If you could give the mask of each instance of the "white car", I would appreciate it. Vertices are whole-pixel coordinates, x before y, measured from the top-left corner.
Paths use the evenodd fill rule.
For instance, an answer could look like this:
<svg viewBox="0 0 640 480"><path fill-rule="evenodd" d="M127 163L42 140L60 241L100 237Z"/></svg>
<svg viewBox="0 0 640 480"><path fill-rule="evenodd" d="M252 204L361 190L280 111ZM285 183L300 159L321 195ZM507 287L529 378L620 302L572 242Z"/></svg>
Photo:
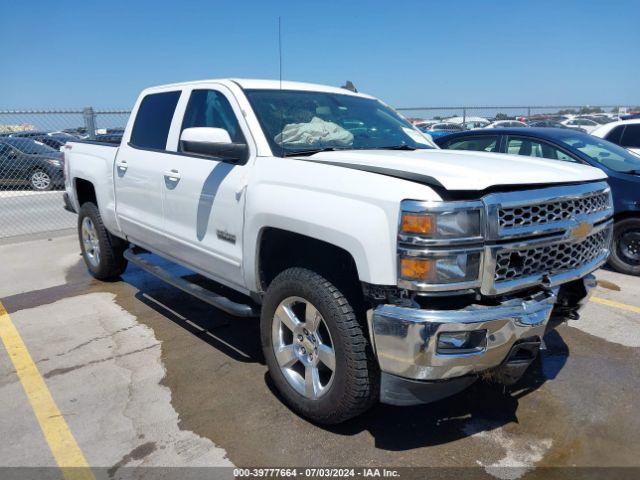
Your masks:
<svg viewBox="0 0 640 480"><path fill-rule="evenodd" d="M461 124L467 129L471 130L472 129L483 128L489 125L491 122L486 119L487 118L479 117L467 116L469 117L453 117L446 120L447 122Z"/></svg>
<svg viewBox="0 0 640 480"><path fill-rule="evenodd" d="M497 121L490 124L484 128L512 128L529 127L526 123L520 121L514 120L500 120L502 121Z"/></svg>
<svg viewBox="0 0 640 480"><path fill-rule="evenodd" d="M358 415L378 401L399 405L426 403L457 393L488 371L492 379L509 384L518 380L537 354L544 333L567 317L574 318L596 281L591 273L607 261L612 227L612 198L603 170L580 164L538 158L439 149L392 109L371 96L334 87L267 80L221 79L166 85L143 90L135 104L119 146L91 141L68 142L65 147L65 192L77 214L80 248L89 273L101 280L117 279L130 262L199 299L238 317L260 316L260 341L274 387L294 410L318 423L338 423ZM234 290L233 299L207 289L156 262L159 256Z"/></svg>
<svg viewBox="0 0 640 480"><path fill-rule="evenodd" d="M568 128L581 129L587 133L590 133L601 125L596 122L589 119L576 117L560 122Z"/></svg>
<svg viewBox="0 0 640 480"><path fill-rule="evenodd" d="M599 137L626 148L635 153L640 155L640 119L632 119L630 120L625 120L609 123L601 126L591 132L592 135Z"/></svg>

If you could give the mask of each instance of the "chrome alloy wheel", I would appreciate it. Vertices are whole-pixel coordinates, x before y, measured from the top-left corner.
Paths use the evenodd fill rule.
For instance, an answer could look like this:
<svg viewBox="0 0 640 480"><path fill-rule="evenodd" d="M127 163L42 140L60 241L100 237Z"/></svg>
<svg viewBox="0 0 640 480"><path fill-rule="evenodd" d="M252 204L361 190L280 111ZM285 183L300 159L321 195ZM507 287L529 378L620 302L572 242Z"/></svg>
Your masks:
<svg viewBox="0 0 640 480"><path fill-rule="evenodd" d="M49 175L45 172L40 170L36 170L38 171L33 172L30 179L32 185L34 189L39 190L47 190L51 183L51 179Z"/></svg>
<svg viewBox="0 0 640 480"><path fill-rule="evenodd" d="M100 246L97 231L93 222L90 217L85 217L82 221L81 233L86 257L89 262L93 267L98 268L100 264Z"/></svg>
<svg viewBox="0 0 640 480"><path fill-rule="evenodd" d="M336 361L335 352L329 331L323 317L310 302L300 297L288 297L281 302L276 309L272 323L272 343L276 359L284 376L291 387L300 394L309 399L317 399L326 393L332 384L335 375Z"/></svg>

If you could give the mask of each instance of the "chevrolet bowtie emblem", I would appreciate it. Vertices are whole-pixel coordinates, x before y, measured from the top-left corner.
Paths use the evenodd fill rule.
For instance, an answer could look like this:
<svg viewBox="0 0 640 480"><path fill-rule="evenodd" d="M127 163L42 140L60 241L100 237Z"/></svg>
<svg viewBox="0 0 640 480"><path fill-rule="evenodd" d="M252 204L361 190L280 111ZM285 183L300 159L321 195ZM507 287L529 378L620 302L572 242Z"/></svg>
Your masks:
<svg viewBox="0 0 640 480"><path fill-rule="evenodd" d="M582 222L570 231L572 238L580 240L585 238L593 229L593 225L587 222Z"/></svg>

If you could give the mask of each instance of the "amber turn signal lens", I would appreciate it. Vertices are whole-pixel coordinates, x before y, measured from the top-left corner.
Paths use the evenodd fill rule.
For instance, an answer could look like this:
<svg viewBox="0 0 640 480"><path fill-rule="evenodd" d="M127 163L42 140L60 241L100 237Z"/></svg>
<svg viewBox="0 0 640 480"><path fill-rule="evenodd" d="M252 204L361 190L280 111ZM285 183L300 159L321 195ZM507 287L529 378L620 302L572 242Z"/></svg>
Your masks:
<svg viewBox="0 0 640 480"><path fill-rule="evenodd" d="M432 215L416 214L411 214L405 213L402 217L402 232L418 234L431 234L435 229L435 219Z"/></svg>
<svg viewBox="0 0 640 480"><path fill-rule="evenodd" d="M429 277L433 267L433 260L429 259L405 257L401 259L401 276L406 279L417 280L425 280Z"/></svg>

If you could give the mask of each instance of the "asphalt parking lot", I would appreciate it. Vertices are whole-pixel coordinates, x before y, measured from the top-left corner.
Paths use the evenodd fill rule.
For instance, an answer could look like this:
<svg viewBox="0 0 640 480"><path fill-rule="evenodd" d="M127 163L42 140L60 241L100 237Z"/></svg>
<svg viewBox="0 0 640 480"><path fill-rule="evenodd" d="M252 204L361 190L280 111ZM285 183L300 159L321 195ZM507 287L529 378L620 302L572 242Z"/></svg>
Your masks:
<svg viewBox="0 0 640 480"><path fill-rule="evenodd" d="M69 228L75 228L78 216L59 207L63 204L63 191L58 190L41 192L25 190L0 190L0 224L2 228L0 232L0 238L17 236L54 231Z"/></svg>
<svg viewBox="0 0 640 480"><path fill-rule="evenodd" d="M86 273L74 235L15 242L4 239L0 244L0 300L7 314L0 313L4 347L0 347L0 398L1 466L54 466L58 463L104 467L112 479L123 468L134 466L239 466L476 467L487 478L541 478L544 471L535 467L562 466L640 466L640 403L640 279L602 270L598 272L599 286L580 320L564 325L545 338L547 348L516 389L506 391L481 383L450 399L421 407L397 408L381 405L347 424L329 428L315 426L293 414L276 398L260 356L257 320L234 319L130 266L120 282L98 283Z"/></svg>

